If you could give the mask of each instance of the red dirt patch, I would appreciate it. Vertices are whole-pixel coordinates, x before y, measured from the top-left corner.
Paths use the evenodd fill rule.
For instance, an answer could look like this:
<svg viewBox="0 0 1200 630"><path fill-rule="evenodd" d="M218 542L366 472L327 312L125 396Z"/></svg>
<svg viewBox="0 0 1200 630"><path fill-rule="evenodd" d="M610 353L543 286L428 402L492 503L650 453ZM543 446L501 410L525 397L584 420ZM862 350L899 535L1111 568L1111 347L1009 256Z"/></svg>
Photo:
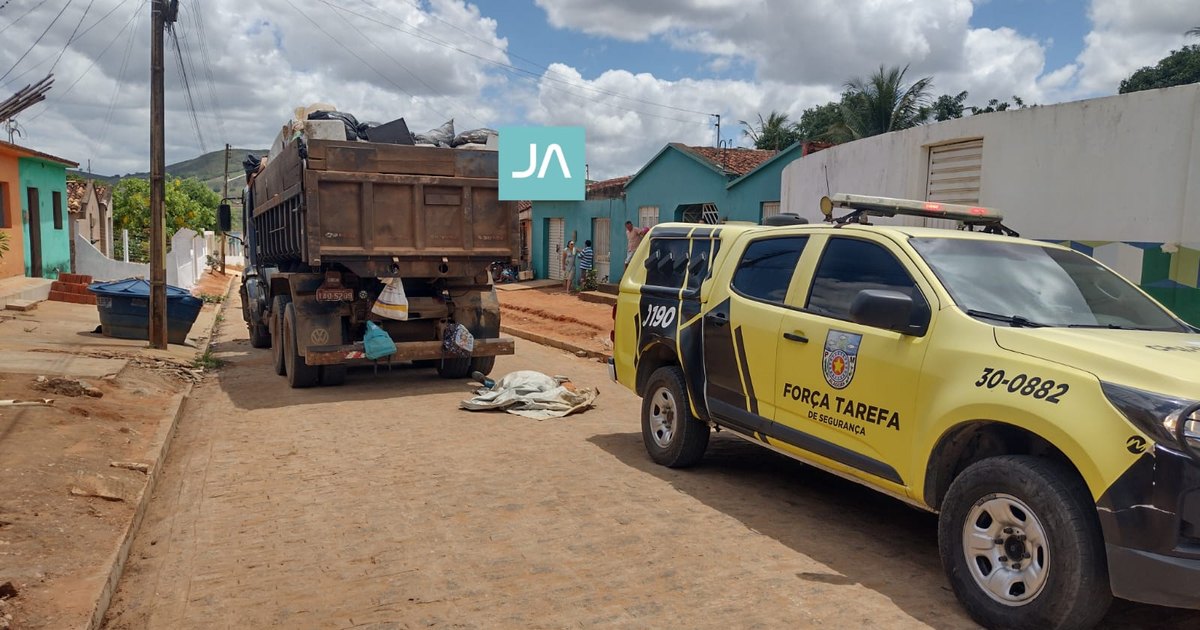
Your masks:
<svg viewBox="0 0 1200 630"><path fill-rule="evenodd" d="M560 288L499 291L503 324L553 339L566 342L588 350L603 353L611 353L612 310L610 305L586 302Z"/></svg>

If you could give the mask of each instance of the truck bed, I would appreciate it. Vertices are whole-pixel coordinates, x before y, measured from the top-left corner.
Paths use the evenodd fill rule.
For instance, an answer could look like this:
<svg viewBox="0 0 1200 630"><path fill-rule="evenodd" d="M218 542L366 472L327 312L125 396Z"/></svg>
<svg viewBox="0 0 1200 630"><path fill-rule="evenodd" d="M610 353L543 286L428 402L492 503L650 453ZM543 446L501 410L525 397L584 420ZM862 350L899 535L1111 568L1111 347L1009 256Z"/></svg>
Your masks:
<svg viewBox="0 0 1200 630"><path fill-rule="evenodd" d="M260 261L268 265L342 263L364 276L480 276L493 261L514 259L519 245L516 203L498 201L498 154L491 151L476 151L350 141L312 140L307 144L307 160L301 158L299 142L291 142L255 179L252 189L252 217L258 237L253 245Z"/></svg>

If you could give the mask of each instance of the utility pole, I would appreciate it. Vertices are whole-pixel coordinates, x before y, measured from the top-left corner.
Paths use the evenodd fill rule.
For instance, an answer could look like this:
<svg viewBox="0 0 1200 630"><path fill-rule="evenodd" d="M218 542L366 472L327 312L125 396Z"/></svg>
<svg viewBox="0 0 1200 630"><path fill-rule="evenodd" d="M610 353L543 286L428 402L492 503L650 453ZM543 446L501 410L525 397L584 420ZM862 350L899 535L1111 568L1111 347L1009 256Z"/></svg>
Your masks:
<svg viewBox="0 0 1200 630"><path fill-rule="evenodd" d="M164 35L166 24L174 22L177 16L178 0L151 0L151 119L150 142L150 276L150 317L148 338L152 348L167 349L167 310L165 252L166 247L164 199L165 195L164 48Z"/></svg>
<svg viewBox="0 0 1200 630"><path fill-rule="evenodd" d="M719 146L721 138L720 135L720 128L721 114L710 114L710 117L714 117L716 121L715 123L716 129L716 138L717 140L716 145Z"/></svg>
<svg viewBox="0 0 1200 630"><path fill-rule="evenodd" d="M225 153L222 202L226 204L229 197L229 164L231 153L231 145L227 143L225 149ZM220 231L220 273L224 276L226 272L226 243L227 239L225 231ZM220 224L217 229L220 230Z"/></svg>

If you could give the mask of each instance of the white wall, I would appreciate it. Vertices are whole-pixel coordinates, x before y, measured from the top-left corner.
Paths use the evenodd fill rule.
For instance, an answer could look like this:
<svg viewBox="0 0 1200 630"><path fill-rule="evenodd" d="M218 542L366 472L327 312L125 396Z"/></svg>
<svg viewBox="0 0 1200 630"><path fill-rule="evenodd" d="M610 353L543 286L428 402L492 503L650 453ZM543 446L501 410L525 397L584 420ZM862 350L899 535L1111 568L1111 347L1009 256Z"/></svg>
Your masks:
<svg viewBox="0 0 1200 630"><path fill-rule="evenodd" d="M149 278L149 265L142 263L127 263L111 259L106 256L99 250L82 234L75 234L76 251L75 272L79 274L92 276L94 281L118 280L133 277Z"/></svg>
<svg viewBox="0 0 1200 630"><path fill-rule="evenodd" d="M984 140L980 204L1001 210L1008 225L1028 238L1200 244L1200 84L1035 108L979 115L864 139L821 151L791 162L783 171L781 197L785 211L819 219L818 199L826 193L826 176L831 191L919 199L925 198L928 146L982 136Z"/></svg>
<svg viewBox="0 0 1200 630"><path fill-rule="evenodd" d="M166 257L166 278L167 284L189 290L195 286L206 269L206 259L209 252L205 238L186 228L176 233L171 240L171 247ZM133 277L149 278L150 272L148 263L127 263L111 259L103 254L82 235L76 233L76 273L92 276L95 281L118 280Z"/></svg>

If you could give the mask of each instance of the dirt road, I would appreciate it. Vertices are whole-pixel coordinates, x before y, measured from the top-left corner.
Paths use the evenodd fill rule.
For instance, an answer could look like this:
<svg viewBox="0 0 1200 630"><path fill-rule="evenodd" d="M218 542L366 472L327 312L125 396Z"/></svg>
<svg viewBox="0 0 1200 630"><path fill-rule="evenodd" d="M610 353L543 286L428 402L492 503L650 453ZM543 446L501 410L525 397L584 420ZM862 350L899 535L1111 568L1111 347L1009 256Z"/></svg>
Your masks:
<svg viewBox="0 0 1200 630"><path fill-rule="evenodd" d="M637 399L608 381L602 365L518 340L518 355L499 360L496 374L532 367L601 389L597 408L578 416L540 422L504 414L470 414L455 407L469 393L465 382L440 380L429 371L355 372L341 388L291 391L270 369L268 351L250 349L241 322L227 321L216 353L231 363L194 392L108 619L108 628L519 628L611 626L645 628L887 627L971 628L944 581L937 556L935 517L739 441L720 435L702 466L683 472L651 465L640 442ZM1197 627L1200 615L1123 603L1106 620L1113 626Z"/></svg>

